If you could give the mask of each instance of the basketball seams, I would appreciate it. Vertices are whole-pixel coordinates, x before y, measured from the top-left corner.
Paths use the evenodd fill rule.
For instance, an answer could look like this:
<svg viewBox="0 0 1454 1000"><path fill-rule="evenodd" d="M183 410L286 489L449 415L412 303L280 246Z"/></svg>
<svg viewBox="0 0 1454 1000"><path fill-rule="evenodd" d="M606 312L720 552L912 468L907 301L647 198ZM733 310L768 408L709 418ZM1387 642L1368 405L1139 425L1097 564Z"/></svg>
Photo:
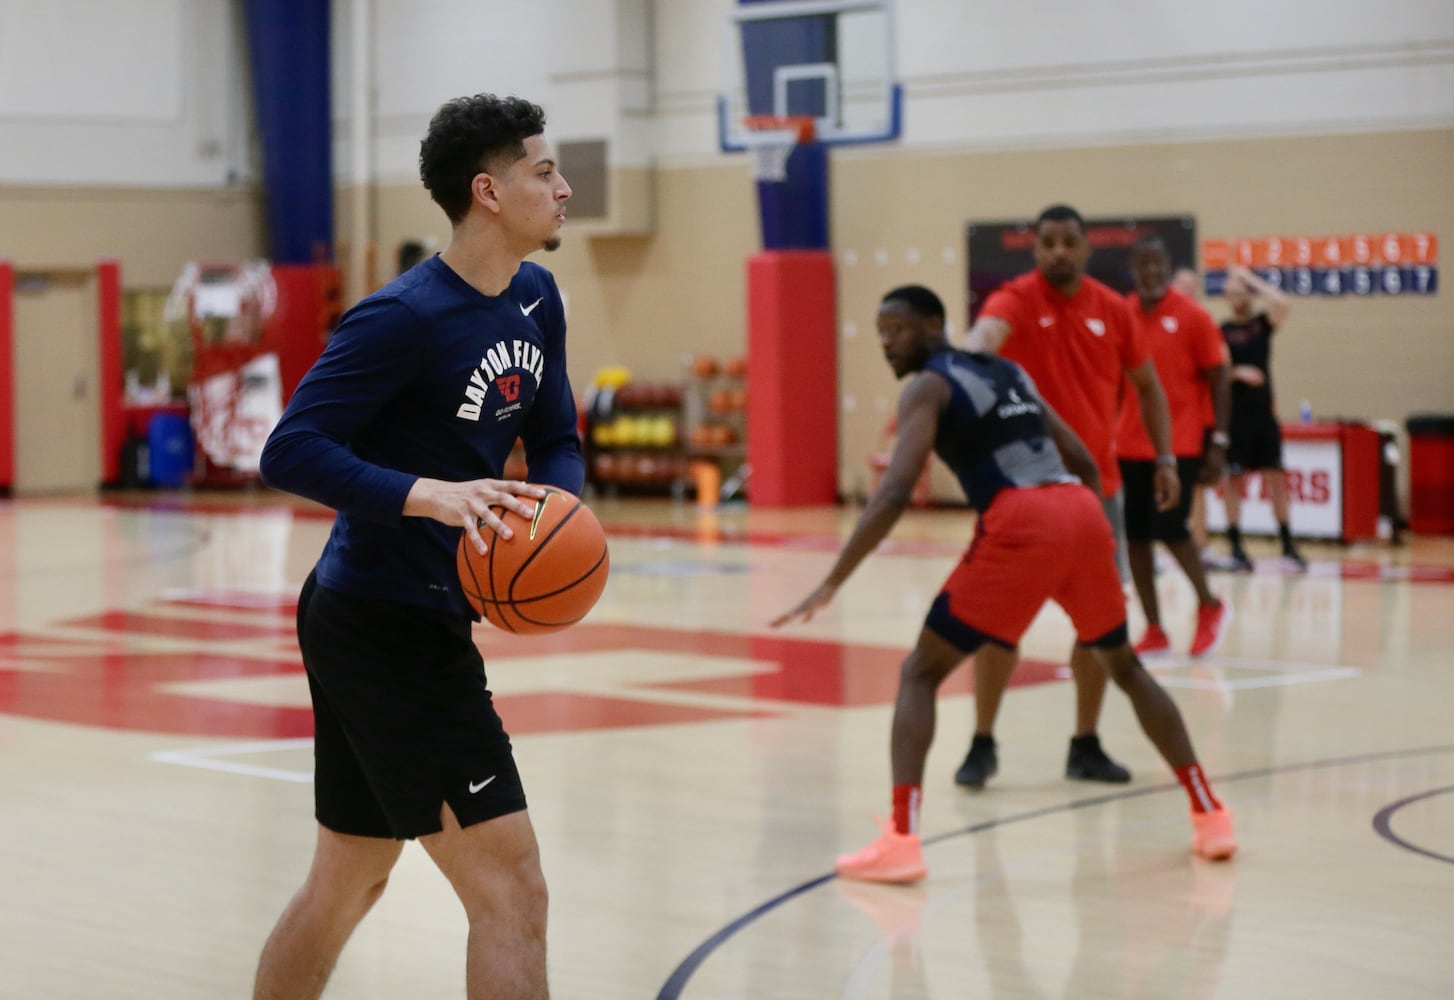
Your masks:
<svg viewBox="0 0 1454 1000"><path fill-rule="evenodd" d="M601 553L593 564L580 576L561 585L553 590L528 597L509 597L505 603L527 604L536 602L560 595L585 582L595 573L608 558L608 549L603 547Z"/></svg>
<svg viewBox="0 0 1454 1000"><path fill-rule="evenodd" d="M526 598L507 599L495 600L494 603L508 604L524 607L535 605L552 600L589 584L595 576L608 570L609 566L608 552L604 551L588 571L568 584L550 592Z"/></svg>
<svg viewBox="0 0 1454 1000"><path fill-rule="evenodd" d="M530 526L536 528L549 524L544 533L528 540L516 526L514 548L500 548L501 541L497 536L484 559L466 547L468 537L461 537L458 560L470 569L461 573L461 587L472 609L485 620L511 633L524 634L558 631L582 620L601 597L609 570L609 546L595 514L577 495L549 487L548 497L573 501L569 509L557 504L552 511L538 510ZM579 576L562 581L562 571L576 568ZM543 584L550 590L524 596L525 591ZM586 511L585 521L571 521L583 507ZM537 561L536 557L550 549L553 558ZM595 545L601 546L594 558L585 554ZM581 572L578 567L589 560L588 568Z"/></svg>
<svg viewBox="0 0 1454 1000"><path fill-rule="evenodd" d="M498 545L490 545L488 553L488 573L489 593L492 594L498 593L494 574L495 568L495 558ZM504 508L501 508L499 516L503 519L505 512Z"/></svg>
<svg viewBox="0 0 1454 1000"><path fill-rule="evenodd" d="M465 548L469 544L467 535L461 533L457 555L457 566L462 565L468 572L475 589L473 593L461 582L467 601L473 605L476 599L483 599L483 590L473 561L469 556Z"/></svg>
<svg viewBox="0 0 1454 1000"><path fill-rule="evenodd" d="M510 606L523 622L528 622L528 624L541 626L541 628L564 628L568 625L574 625L590 613L594 606L574 618L559 619L533 618L521 610L522 606L518 603Z"/></svg>
<svg viewBox="0 0 1454 1000"><path fill-rule="evenodd" d="M513 603L515 599L514 592L516 584L529 566L548 548L550 542L564 527L582 506L582 502L577 498L575 505L563 515L560 519L550 530L544 538L539 541L517 568L506 589L507 598Z"/></svg>
<svg viewBox="0 0 1454 1000"><path fill-rule="evenodd" d="M457 554L457 561L467 569L474 588L473 592L461 582L463 591L472 609L496 626L513 633L518 631L507 619L498 601L485 597L475 562L469 555L467 547L469 543L468 536L462 533ZM493 559L495 547L491 545L488 550L487 575L493 575ZM489 612L488 605L496 605L493 618Z"/></svg>

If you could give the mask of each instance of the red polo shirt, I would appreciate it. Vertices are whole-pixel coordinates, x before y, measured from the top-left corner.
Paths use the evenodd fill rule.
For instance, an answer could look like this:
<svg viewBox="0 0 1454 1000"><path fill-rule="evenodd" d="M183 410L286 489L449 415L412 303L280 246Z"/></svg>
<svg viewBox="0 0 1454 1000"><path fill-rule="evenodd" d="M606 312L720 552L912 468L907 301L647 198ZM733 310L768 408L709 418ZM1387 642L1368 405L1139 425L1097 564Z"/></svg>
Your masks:
<svg viewBox="0 0 1454 1000"><path fill-rule="evenodd" d="M1213 425L1214 416L1210 385L1204 371L1228 362L1229 354L1219 329L1199 303L1169 288L1161 300L1150 311L1144 310L1135 292L1125 298L1140 337L1148 346L1168 401L1172 427L1173 452L1179 457L1198 457L1203 453L1205 429ZM1137 395L1128 383L1123 402L1117 437L1117 450L1121 458L1149 461L1157 456L1142 423Z"/></svg>
<svg viewBox="0 0 1454 1000"><path fill-rule="evenodd" d="M999 353L1028 371L1043 397L1084 442L1101 471L1103 493L1108 497L1120 489L1121 480L1116 451L1116 429L1125 370L1139 367L1150 356L1121 294L1087 275L1076 294L1068 298L1053 288L1037 269L1013 280L990 294L981 315L998 318L1010 324L1010 333Z"/></svg>

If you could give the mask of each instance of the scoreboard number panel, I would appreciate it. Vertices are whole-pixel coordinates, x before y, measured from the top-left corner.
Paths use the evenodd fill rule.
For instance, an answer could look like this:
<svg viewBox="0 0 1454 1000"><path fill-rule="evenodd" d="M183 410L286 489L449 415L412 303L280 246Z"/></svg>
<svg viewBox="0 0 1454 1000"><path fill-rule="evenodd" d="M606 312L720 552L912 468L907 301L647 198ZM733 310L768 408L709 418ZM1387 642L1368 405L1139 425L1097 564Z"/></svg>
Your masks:
<svg viewBox="0 0 1454 1000"><path fill-rule="evenodd" d="M1224 294L1229 265L1234 263L1251 270L1265 281L1293 296L1356 297L1417 295L1430 297L1438 291L1438 237L1433 232L1387 232L1308 236L1270 236L1204 240L1201 245L1204 292L1211 297Z"/></svg>

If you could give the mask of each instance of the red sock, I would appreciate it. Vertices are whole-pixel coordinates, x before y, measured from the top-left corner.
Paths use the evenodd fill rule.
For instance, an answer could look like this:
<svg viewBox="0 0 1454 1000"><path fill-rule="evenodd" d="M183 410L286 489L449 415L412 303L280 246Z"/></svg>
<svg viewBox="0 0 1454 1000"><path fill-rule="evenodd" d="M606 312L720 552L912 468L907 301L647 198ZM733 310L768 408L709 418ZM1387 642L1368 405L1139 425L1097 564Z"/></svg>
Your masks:
<svg viewBox="0 0 1454 1000"><path fill-rule="evenodd" d="M1174 772L1189 796L1192 813L1205 813L1219 811L1223 806L1212 792L1208 783L1198 763L1193 763Z"/></svg>
<svg viewBox="0 0 1454 1000"><path fill-rule="evenodd" d="M917 834L919 830L919 817L921 798L921 785L894 785L893 790L893 820L895 832L902 834Z"/></svg>

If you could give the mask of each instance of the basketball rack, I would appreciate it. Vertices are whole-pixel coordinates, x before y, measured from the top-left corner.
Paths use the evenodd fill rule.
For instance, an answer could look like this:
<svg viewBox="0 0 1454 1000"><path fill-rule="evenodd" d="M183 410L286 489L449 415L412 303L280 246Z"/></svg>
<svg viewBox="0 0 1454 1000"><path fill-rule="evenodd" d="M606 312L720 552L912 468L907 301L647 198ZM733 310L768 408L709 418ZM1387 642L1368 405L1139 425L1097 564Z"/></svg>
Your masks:
<svg viewBox="0 0 1454 1000"><path fill-rule="evenodd" d="M787 179L787 162L797 145L814 141L817 121L813 116L799 115L783 116L764 114L744 116L742 120L744 128L743 144L753 155L753 175L756 180L777 183Z"/></svg>

